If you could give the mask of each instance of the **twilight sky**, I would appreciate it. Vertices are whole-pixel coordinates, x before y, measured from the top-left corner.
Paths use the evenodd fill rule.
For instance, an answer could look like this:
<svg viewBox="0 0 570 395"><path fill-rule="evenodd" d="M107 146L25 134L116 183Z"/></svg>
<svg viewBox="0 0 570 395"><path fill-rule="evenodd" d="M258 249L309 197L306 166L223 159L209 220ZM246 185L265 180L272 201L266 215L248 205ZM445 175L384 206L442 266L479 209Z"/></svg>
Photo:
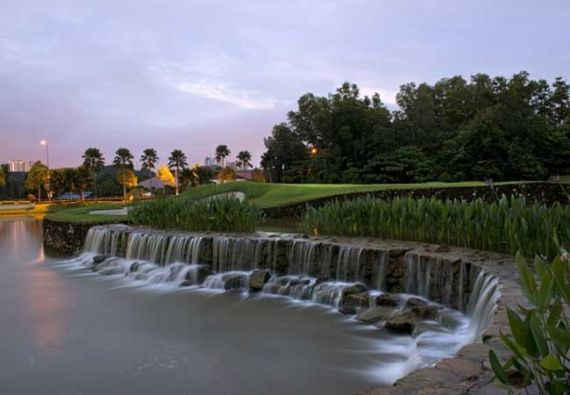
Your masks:
<svg viewBox="0 0 570 395"><path fill-rule="evenodd" d="M174 147L185 151L191 163L202 160L219 144L228 144L233 154L246 149L251 151L257 164L263 149L263 137L268 135L274 124L285 120L287 111L295 108L297 98L308 91L324 96L346 80L357 83L363 93L379 92L383 101L393 108L394 96L401 84L412 81L432 83L441 78L460 74L466 77L478 72L509 75L524 69L534 78L552 79L558 75L570 80L570 0L207 0L0 0L0 164L12 159L43 160L42 137L49 141L51 166L77 166L86 147L100 147L109 162L120 145L131 149L137 160L143 148L155 147L163 161Z"/></svg>

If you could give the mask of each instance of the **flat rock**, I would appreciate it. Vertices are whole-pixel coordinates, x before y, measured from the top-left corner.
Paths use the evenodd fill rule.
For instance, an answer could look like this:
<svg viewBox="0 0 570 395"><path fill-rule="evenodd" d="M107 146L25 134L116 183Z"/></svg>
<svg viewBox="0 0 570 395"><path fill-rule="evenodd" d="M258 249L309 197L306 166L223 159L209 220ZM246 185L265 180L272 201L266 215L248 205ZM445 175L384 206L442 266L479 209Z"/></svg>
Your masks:
<svg viewBox="0 0 570 395"><path fill-rule="evenodd" d="M398 295L389 293L385 293L378 296L375 301L377 306L390 306L394 307L398 306L400 302L400 298Z"/></svg>
<svg viewBox="0 0 570 395"><path fill-rule="evenodd" d="M362 311L356 316L357 320L367 324L375 324L381 321L385 321L394 313L394 309L389 306L378 306Z"/></svg>

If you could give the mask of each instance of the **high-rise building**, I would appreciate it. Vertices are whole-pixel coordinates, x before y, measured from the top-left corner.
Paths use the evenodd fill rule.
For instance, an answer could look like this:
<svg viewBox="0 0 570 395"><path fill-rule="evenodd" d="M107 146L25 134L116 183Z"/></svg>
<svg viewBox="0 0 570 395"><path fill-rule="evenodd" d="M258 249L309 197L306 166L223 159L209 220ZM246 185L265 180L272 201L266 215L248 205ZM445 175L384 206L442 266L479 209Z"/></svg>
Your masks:
<svg viewBox="0 0 570 395"><path fill-rule="evenodd" d="M32 161L17 160L13 160L8 162L9 170L11 172L29 172L29 171L33 165Z"/></svg>
<svg viewBox="0 0 570 395"><path fill-rule="evenodd" d="M219 166L220 163L215 158L211 157L205 157L204 164L204 166L208 167L209 166Z"/></svg>

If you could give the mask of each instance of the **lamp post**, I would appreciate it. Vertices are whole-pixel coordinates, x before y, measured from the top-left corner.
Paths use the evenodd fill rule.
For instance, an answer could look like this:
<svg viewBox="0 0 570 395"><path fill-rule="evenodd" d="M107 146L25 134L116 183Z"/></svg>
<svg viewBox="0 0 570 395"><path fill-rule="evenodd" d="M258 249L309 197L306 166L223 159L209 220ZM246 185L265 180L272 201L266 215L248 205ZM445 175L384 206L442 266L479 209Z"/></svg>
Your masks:
<svg viewBox="0 0 570 395"><path fill-rule="evenodd" d="M44 139L40 141L41 145L45 146L46 161L47 171L48 169L46 184L46 189L48 200L51 200L50 179L50 175L49 168L50 170L49 161L49 152L48 145L47 141Z"/></svg>

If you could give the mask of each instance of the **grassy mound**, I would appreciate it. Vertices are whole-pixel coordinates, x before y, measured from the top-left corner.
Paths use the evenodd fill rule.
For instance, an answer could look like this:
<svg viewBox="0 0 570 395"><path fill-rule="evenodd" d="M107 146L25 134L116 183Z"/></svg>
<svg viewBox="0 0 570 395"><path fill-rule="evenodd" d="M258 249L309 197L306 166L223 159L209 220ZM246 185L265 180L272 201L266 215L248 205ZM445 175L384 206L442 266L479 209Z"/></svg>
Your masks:
<svg viewBox="0 0 570 395"><path fill-rule="evenodd" d="M218 185L202 185L185 192L182 196L192 200L197 200L223 193L236 192L245 192L246 200L255 202L259 208L269 208L283 206L328 197L353 193L373 192L378 191L396 189L454 188L463 187L483 187L485 183L474 181L453 183L434 182L415 184L279 184L244 182L234 182ZM516 184L521 182L502 182L494 185L503 185Z"/></svg>

